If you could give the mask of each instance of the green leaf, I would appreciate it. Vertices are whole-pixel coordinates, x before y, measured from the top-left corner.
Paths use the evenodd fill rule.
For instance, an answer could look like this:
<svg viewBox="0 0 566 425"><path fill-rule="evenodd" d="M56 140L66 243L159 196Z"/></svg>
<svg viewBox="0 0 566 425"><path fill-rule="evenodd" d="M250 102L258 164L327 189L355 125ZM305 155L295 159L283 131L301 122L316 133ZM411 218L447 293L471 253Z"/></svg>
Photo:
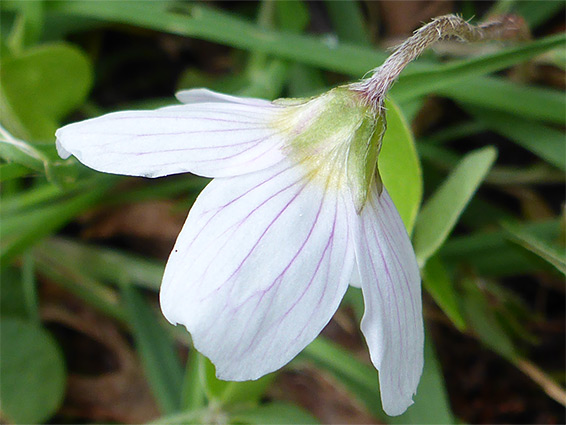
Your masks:
<svg viewBox="0 0 566 425"><path fill-rule="evenodd" d="M319 367L329 372L350 390L354 396L364 403L369 412L382 422L389 423L419 424L424 423L454 423L454 418L450 408L441 370L430 339L425 337L425 364L422 377L415 398L415 402L406 413L398 417L388 417L381 408L377 371L371 366L363 363L356 359L352 354L320 336L304 350L300 357L309 360Z"/></svg>
<svg viewBox="0 0 566 425"><path fill-rule="evenodd" d="M25 424L45 422L53 415L62 403L66 384L66 374L63 356L56 342L47 331L42 328L18 319L1 318L0 323L0 400L2 408L2 416L7 422Z"/></svg>
<svg viewBox="0 0 566 425"><path fill-rule="evenodd" d="M22 282L22 274L20 269L10 266L0 267L0 311L1 317L13 317L28 320L29 318L29 312Z"/></svg>
<svg viewBox="0 0 566 425"><path fill-rule="evenodd" d="M51 205L44 205L40 208L29 210L23 213L15 214L1 214L3 236L0 242L0 257L1 261L7 261L44 237L57 230L80 212L96 203L109 188L101 186L60 201Z"/></svg>
<svg viewBox="0 0 566 425"><path fill-rule="evenodd" d="M201 371L205 385L205 390L209 399L214 400L224 406L235 405L241 403L246 403L257 404L263 396L277 375L276 373L271 373L253 381L233 382L235 381L224 381L216 378L214 365L206 357L201 364Z"/></svg>
<svg viewBox="0 0 566 425"><path fill-rule="evenodd" d="M30 169L26 167L19 164L13 163L9 163L5 164L0 164L0 182L3 182L25 176L30 174Z"/></svg>
<svg viewBox="0 0 566 425"><path fill-rule="evenodd" d="M0 128L0 158L7 162L23 165L36 171L45 172L46 168L48 165L48 160L46 156L32 145L21 140L15 139L11 135ZM2 100L0 92L0 109Z"/></svg>
<svg viewBox="0 0 566 425"><path fill-rule="evenodd" d="M473 114L476 111L482 112L477 107L485 108L490 110L487 114L487 118L491 118L490 122L502 122L507 117L515 116L514 121L518 121L522 118L558 124L562 124L566 115L566 100L561 91L521 85L499 78L471 78L447 90L438 90L439 94L447 95L458 102L467 105L474 105L474 109L469 108Z"/></svg>
<svg viewBox="0 0 566 425"><path fill-rule="evenodd" d="M563 247L561 248L544 240L529 232L519 225L507 222L508 223L503 223L503 227L510 235L510 239L531 252L537 255L554 266L557 270L566 275L566 253Z"/></svg>
<svg viewBox="0 0 566 425"><path fill-rule="evenodd" d="M421 168L412 133L398 106L393 101L388 101L386 105L387 109L387 127L378 161L378 168L385 187L390 194L401 216L409 234L411 234L419 209L422 197L422 179Z"/></svg>
<svg viewBox="0 0 566 425"><path fill-rule="evenodd" d="M40 38L44 21L44 1L18 1L12 3L17 11L17 16L13 26L7 43L13 52L19 53L23 48L34 45Z"/></svg>
<svg viewBox="0 0 566 425"><path fill-rule="evenodd" d="M287 424L319 424L320 422L309 413L301 408L291 404L282 402L274 402L243 411L236 412L229 415L229 423L236 424L264 425Z"/></svg>
<svg viewBox="0 0 566 425"><path fill-rule="evenodd" d="M6 128L18 138L26 140L53 140L55 131L58 127L60 120L84 101L92 84L93 77L90 63L81 50L70 45L59 43L31 48L21 54L2 61L2 68L0 72L0 111L2 115L2 121Z"/></svg>
<svg viewBox="0 0 566 425"><path fill-rule="evenodd" d="M471 278L466 278L464 282L465 291L462 298L462 302L467 321L482 342L491 349L508 360L515 361L517 357L516 351L512 341L501 325L496 316L493 308L489 303L486 296L481 290L479 286L481 283L475 279Z"/></svg>
<svg viewBox="0 0 566 425"><path fill-rule="evenodd" d="M562 11L563 15L564 2L551 0L552 1L538 0L529 0L531 1L522 0L516 2L515 12L526 20L530 28L534 28L546 22L546 21Z"/></svg>
<svg viewBox="0 0 566 425"><path fill-rule="evenodd" d="M84 274L80 263L76 264L68 262L66 258L57 256L53 253L44 249L41 244L33 249L36 268L38 273L56 283L64 288L98 310L105 315L109 316L124 324L127 322L125 313L123 307L120 302L117 292L113 289Z"/></svg>
<svg viewBox="0 0 566 425"><path fill-rule="evenodd" d="M282 0L276 2L277 18L280 28L295 33L300 33L307 27L310 21L310 16L308 8L303 1L291 0Z"/></svg>
<svg viewBox="0 0 566 425"><path fill-rule="evenodd" d="M475 108L468 108L473 115L487 127L525 148L549 163L557 167L563 171L566 171L566 149L565 136L563 132L532 121L527 120L506 113ZM562 120L566 115L566 110L562 116ZM537 108L536 104L532 107Z"/></svg>
<svg viewBox="0 0 566 425"><path fill-rule="evenodd" d="M464 158L439 188L431 197L423 207L416 223L414 237L414 246L418 261L421 266L440 248L452 230L462 212L479 186L494 162L496 157L496 150L491 147L486 147L468 154Z"/></svg>
<svg viewBox="0 0 566 425"><path fill-rule="evenodd" d="M433 92L441 92L447 96L452 96L452 92L457 94L461 83L466 80L497 71L524 61L555 47L564 47L566 37L563 33L531 42L527 44L502 50L470 59L438 65L424 69L408 69L402 73L397 84L392 88L391 93L399 102ZM485 83L485 78L477 80L479 85Z"/></svg>
<svg viewBox="0 0 566 425"><path fill-rule="evenodd" d="M330 42L326 38L295 34L290 32L265 29L236 16L199 4L172 5L168 2L138 2L130 4L122 2L108 1L76 1L50 4L53 11L68 14L94 18L202 39L254 52L260 52L281 58L359 76L383 62L388 54L379 52L372 48L355 46L351 44Z"/></svg>
<svg viewBox="0 0 566 425"><path fill-rule="evenodd" d="M414 404L403 414L399 416L389 418L389 423L396 424L453 424L457 423L450 407L447 391L445 387L443 374L430 337L426 337L424 351L425 359L425 364L419 386L416 394L414 398Z"/></svg>
<svg viewBox="0 0 566 425"><path fill-rule="evenodd" d="M192 349L189 353L186 364L182 390L181 407L181 411L194 411L203 408L206 403L206 396L201 378L201 370L204 357L199 352L194 349Z"/></svg>
<svg viewBox="0 0 566 425"><path fill-rule="evenodd" d="M432 296L436 302L459 330L463 331L466 326L464 317L462 315L457 299L457 295L453 284L444 265L438 256L434 256L427 261L425 266L422 271L423 283L425 288Z"/></svg>
<svg viewBox="0 0 566 425"><path fill-rule="evenodd" d="M69 264L80 264L84 274L99 280L115 284L121 281L126 281L135 285L156 291L159 289L164 270L164 262L152 260L143 257L119 251L115 249L99 247L69 239L57 238L51 238L44 241L41 245L42 250L56 257L65 258Z"/></svg>
<svg viewBox="0 0 566 425"><path fill-rule="evenodd" d="M389 54L371 48L333 41L324 38L279 31L263 29L235 16L198 4L172 6L170 2L144 2L130 3L105 1L95 2L76 1L49 4L53 11L132 25L185 36L199 38L241 49L269 54L277 57L347 74L358 78L382 63ZM413 65L404 72L403 88L398 91L400 101L406 97L414 97L429 93L440 87L457 84L464 79L481 74L491 73L513 65L551 49L563 45L566 37L560 34L529 43L525 45L506 49L477 58L461 61L447 65L423 66L423 62Z"/></svg>
<svg viewBox="0 0 566 425"><path fill-rule="evenodd" d="M447 263L464 262L471 265L483 276L512 276L540 270L540 261L534 262L532 256L526 254L524 250L518 246L516 250L510 249L508 240L509 234L504 231L492 231L488 232L480 232L470 235L451 238L442 248L441 253L442 257ZM558 240L561 236L561 228L559 220L550 220L546 221L524 224L519 227L536 237L545 240Z"/></svg>
<svg viewBox="0 0 566 425"><path fill-rule="evenodd" d="M378 377L376 369L368 365L353 357L351 353L328 340L320 336L306 347L299 356L299 359L305 359L313 363L318 367L329 372L340 382L359 400L364 403L369 412L378 419L388 422L388 417L381 408L380 396L378 385Z"/></svg>
<svg viewBox="0 0 566 425"><path fill-rule="evenodd" d="M371 45L369 37L365 28L365 23L363 14L360 3L351 1L343 1L325 0L325 5L336 33L340 40L353 43L358 45L369 46Z"/></svg>
<svg viewBox="0 0 566 425"><path fill-rule="evenodd" d="M176 353L174 342L159 322L153 311L138 292L136 288L124 282L122 286L122 292L132 328L135 342L147 377L152 390L162 411L168 415L179 410L183 371Z"/></svg>

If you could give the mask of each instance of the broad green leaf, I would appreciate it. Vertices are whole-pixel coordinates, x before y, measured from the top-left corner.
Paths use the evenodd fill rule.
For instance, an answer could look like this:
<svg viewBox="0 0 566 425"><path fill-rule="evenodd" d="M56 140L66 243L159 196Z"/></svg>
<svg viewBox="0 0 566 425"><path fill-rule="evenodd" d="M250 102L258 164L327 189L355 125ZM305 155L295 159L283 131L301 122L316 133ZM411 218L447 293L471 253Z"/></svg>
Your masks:
<svg viewBox="0 0 566 425"><path fill-rule="evenodd" d="M378 168L384 184L391 196L401 216L409 234L411 234L420 206L422 195L422 179L420 162L417 154L413 137L409 127L397 105L390 100L386 105L387 109L387 127L378 161Z"/></svg>
<svg viewBox="0 0 566 425"><path fill-rule="evenodd" d="M444 265L438 256L434 256L427 261L425 266L422 270L423 284L426 289L432 296L436 302L459 330L462 331L466 328L465 320L462 315L457 299L457 294L449 275Z"/></svg>
<svg viewBox="0 0 566 425"><path fill-rule="evenodd" d="M515 116L514 121L524 118L558 124L563 124L566 113L566 99L561 91L522 85L499 78L471 78L447 90L439 90L438 94L447 95L461 104L490 109L489 116L492 122L504 121L506 116ZM473 112L477 109L469 109ZM498 112L492 114L493 110Z"/></svg>
<svg viewBox="0 0 566 425"><path fill-rule="evenodd" d="M563 171L566 171L566 136L562 131L545 126L544 125L502 112L486 110L477 108L469 108L470 112L475 116L487 127L525 148L549 163L557 167ZM562 121L566 115L566 110L562 116ZM537 104L532 106L536 108Z"/></svg>
<svg viewBox="0 0 566 425"><path fill-rule="evenodd" d="M0 321L0 398L3 419L10 423L18 423L25 424L45 422L53 415L62 403L65 391L66 381L66 374L63 355L56 342L47 331L42 328L19 319L3 318Z"/></svg>
<svg viewBox="0 0 566 425"><path fill-rule="evenodd" d="M26 140L52 140L61 119L85 100L92 83L92 70L88 60L81 50L68 44L58 43L31 48L18 55L2 61L2 68L0 72L0 112L2 112L2 121L6 128L18 138Z"/></svg>
<svg viewBox="0 0 566 425"><path fill-rule="evenodd" d="M414 240L414 246L418 261L421 266L440 248L452 230L462 212L490 169L496 158L496 150L491 147L486 147L468 154L464 158L426 203L422 209L415 227Z"/></svg>
<svg viewBox="0 0 566 425"><path fill-rule="evenodd" d="M524 228L512 223L506 222L508 223L503 223L503 227L510 235L510 239L526 249L532 252L551 264L562 273L566 275L566 252L563 247L561 248L556 245L550 243L525 230Z"/></svg>
<svg viewBox="0 0 566 425"><path fill-rule="evenodd" d="M263 405L250 409L229 414L229 423L234 424L266 425L287 424L319 424L319 421L306 411L292 404L281 402L273 402L268 404Z"/></svg>
<svg viewBox="0 0 566 425"><path fill-rule="evenodd" d="M174 342L164 330L153 311L135 287L125 282L122 286L122 293L132 328L135 342L151 389L163 413L170 414L179 410L183 371L176 353Z"/></svg>

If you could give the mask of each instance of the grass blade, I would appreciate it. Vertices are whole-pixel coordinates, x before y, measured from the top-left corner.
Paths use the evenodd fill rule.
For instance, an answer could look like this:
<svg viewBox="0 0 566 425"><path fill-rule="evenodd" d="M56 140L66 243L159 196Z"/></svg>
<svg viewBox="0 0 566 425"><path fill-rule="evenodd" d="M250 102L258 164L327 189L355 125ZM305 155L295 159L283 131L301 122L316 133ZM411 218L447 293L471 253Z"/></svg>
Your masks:
<svg viewBox="0 0 566 425"><path fill-rule="evenodd" d="M418 261L421 266L437 251L449 235L462 212L481 183L494 162L496 157L496 150L490 146L466 155L456 168L423 207L416 223L414 234L414 246Z"/></svg>
<svg viewBox="0 0 566 425"><path fill-rule="evenodd" d="M180 400L183 372L175 351L174 342L164 330L158 321L154 313L135 287L128 284L122 284L122 294L132 328L134 338L140 354L143 366L151 388L163 413L170 414L178 411L180 407Z"/></svg>

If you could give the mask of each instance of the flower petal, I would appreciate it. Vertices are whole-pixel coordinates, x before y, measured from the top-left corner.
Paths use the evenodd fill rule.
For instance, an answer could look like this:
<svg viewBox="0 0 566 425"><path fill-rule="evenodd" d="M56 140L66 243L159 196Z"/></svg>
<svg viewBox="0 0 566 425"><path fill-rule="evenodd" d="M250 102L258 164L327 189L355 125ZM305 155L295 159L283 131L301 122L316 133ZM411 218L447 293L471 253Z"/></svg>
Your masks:
<svg viewBox="0 0 566 425"><path fill-rule="evenodd" d="M65 126L56 132L58 153L65 158L73 154L86 165L99 171L120 174L153 177L188 172L210 177L237 175L264 169L282 160L284 154L279 150L284 140L270 124L274 115L281 107L268 104L264 106L217 101L173 106L151 111L129 111L113 113Z"/></svg>
<svg viewBox="0 0 566 425"><path fill-rule="evenodd" d="M358 240L356 244L356 253L365 305L365 313L363 317L361 327L369 348L372 362L379 371L380 389L384 411L389 415L400 415L413 403L412 398L416 391L423 367L423 353L424 335L422 318L421 281L415 255L403 223L386 189L379 196L375 187L371 193L366 205L360 214Z"/></svg>
<svg viewBox="0 0 566 425"><path fill-rule="evenodd" d="M316 337L334 314L347 288L354 264L353 237L348 225L348 214L355 214L351 201L347 204L340 193L306 180L302 169L286 161L268 170L227 179L214 179L201 194L192 208L167 264L161 291L161 304L164 315L170 322L183 324L192 335L194 346L216 365L218 378L228 380L243 380L256 379L283 366Z"/></svg>
<svg viewBox="0 0 566 425"><path fill-rule="evenodd" d="M181 102L185 104L219 102L223 103L227 102L250 105L263 106L269 106L272 102L262 99L233 96L215 92L205 88L200 88L196 89L193 89L181 91L176 93L176 98Z"/></svg>

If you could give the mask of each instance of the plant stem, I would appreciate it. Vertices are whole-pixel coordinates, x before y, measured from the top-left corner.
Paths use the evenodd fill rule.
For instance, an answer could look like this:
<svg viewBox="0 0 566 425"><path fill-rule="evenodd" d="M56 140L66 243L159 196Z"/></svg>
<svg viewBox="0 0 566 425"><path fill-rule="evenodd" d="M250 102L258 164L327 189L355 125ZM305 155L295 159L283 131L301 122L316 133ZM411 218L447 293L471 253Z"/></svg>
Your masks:
<svg viewBox="0 0 566 425"><path fill-rule="evenodd" d="M473 42L489 40L500 40L514 38L524 38L524 24L521 19L511 15L506 16L498 20L475 26L455 15L445 15L436 18L416 31L412 36L399 46L391 56L379 67L373 70L373 76L352 85L352 89L359 91L374 108L382 108L386 93L406 66L434 43L448 37L454 37L465 42Z"/></svg>

